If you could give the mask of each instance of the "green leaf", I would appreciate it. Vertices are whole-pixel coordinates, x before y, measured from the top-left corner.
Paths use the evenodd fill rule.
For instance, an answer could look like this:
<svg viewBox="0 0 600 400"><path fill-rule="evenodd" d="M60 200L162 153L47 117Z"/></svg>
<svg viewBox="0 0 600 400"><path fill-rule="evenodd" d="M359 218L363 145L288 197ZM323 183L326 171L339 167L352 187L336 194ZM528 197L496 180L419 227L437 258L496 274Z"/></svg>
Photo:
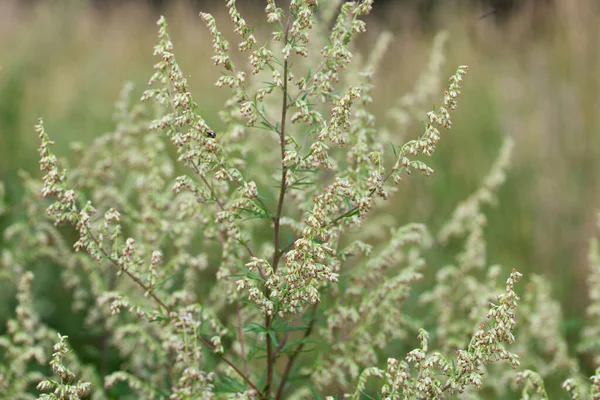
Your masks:
<svg viewBox="0 0 600 400"><path fill-rule="evenodd" d="M358 208L354 210L348 214L347 214L345 218L353 216L359 214L360 210Z"/></svg>
<svg viewBox="0 0 600 400"><path fill-rule="evenodd" d="M248 352L246 356L246 361L252 361L258 352L262 350L259 346L252 346Z"/></svg>
<svg viewBox="0 0 600 400"><path fill-rule="evenodd" d="M159 288L164 284L173 278L178 272L179 271L176 271L171 274L163 279L162 281L158 282L155 286L155 288Z"/></svg>
<svg viewBox="0 0 600 400"><path fill-rule="evenodd" d="M277 347L279 344L279 342L276 335L274 331L270 329L267 334L270 336L275 347Z"/></svg>
<svg viewBox="0 0 600 400"><path fill-rule="evenodd" d="M267 332L267 329L261 324L254 322L247 325L242 326L242 329L247 332L258 332L262 333Z"/></svg>
<svg viewBox="0 0 600 400"><path fill-rule="evenodd" d="M257 211L257 210L245 208L240 208L241 211L244 211L254 216L255 217L249 217L241 220L243 221L251 219L261 218L262 219L270 219L272 218L263 213Z"/></svg>
<svg viewBox="0 0 600 400"><path fill-rule="evenodd" d="M217 375L217 379L215 381L215 393L232 393L243 392L248 388L245 384L240 382L229 376L220 374L222 375Z"/></svg>
<svg viewBox="0 0 600 400"><path fill-rule="evenodd" d="M300 340L299 340L287 342L283 345L279 352L279 354L293 354L296 350L298 345L309 343L308 339L302 339ZM315 350L314 348L309 348L311 349L303 349L302 352L303 353L311 352ZM314 341L311 342L315 343Z"/></svg>
<svg viewBox="0 0 600 400"><path fill-rule="evenodd" d="M318 400L322 400L324 399L315 389L311 384L307 384L308 387L312 394L314 399Z"/></svg>
<svg viewBox="0 0 600 400"><path fill-rule="evenodd" d="M369 395L365 392L361 390L362 391L360 391L363 396L370 400L377 400L377 399Z"/></svg>
<svg viewBox="0 0 600 400"><path fill-rule="evenodd" d="M260 196L257 197L261 200L261 201L255 202L254 203L255 205L265 213L265 215L267 215L269 219L273 218L273 216L271 212L266 208L266 206L262 201L263 200L265 199Z"/></svg>
<svg viewBox="0 0 600 400"><path fill-rule="evenodd" d="M276 325L271 327L272 330L276 332L283 332L300 331L304 331L309 328L307 327L309 326L299 326L293 327L295 326L289 326L292 324L288 323L281 323L283 324Z"/></svg>
<svg viewBox="0 0 600 400"><path fill-rule="evenodd" d="M273 128L267 124L266 124L266 128L261 126L255 126L252 128L262 130L270 132L273 132ZM261 121L261 123L265 123L264 121Z"/></svg>
<svg viewBox="0 0 600 400"><path fill-rule="evenodd" d="M312 68L309 68L307 72L306 78L305 76L306 81L309 81L312 75ZM305 96L309 94L307 93L305 93Z"/></svg>
<svg viewBox="0 0 600 400"><path fill-rule="evenodd" d="M309 178L303 178L299 179L287 188L294 188L297 186L301 186L314 185L314 183L316 182L307 180Z"/></svg>

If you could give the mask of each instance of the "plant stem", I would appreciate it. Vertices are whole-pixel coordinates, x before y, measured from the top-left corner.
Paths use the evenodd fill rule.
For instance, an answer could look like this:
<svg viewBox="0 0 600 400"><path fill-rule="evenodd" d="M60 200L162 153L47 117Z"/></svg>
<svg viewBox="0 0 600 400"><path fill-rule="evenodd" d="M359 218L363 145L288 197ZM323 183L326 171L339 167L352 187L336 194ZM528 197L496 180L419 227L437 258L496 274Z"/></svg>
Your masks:
<svg viewBox="0 0 600 400"><path fill-rule="evenodd" d="M282 254L279 248L280 223L284 202L286 190L287 167L283 163L285 156L285 131L288 106L288 71L289 67L288 58L285 58L283 65L283 95L281 113L281 120L278 132L280 141L281 163L282 170L281 175L281 184L276 214L273 219L274 233L274 248L272 266L273 273L275 273ZM273 373L276 360L273 360L273 345L271 336L269 331L272 323L272 317L267 314L265 315L267 370L266 379L265 398L269 398L271 393L271 389L273 382ZM291 16L288 16L288 20L285 28L284 43L287 44L289 37L289 28L291 21ZM266 298L270 298L270 290L266 286L265 291Z"/></svg>
<svg viewBox="0 0 600 400"><path fill-rule="evenodd" d="M273 258L273 270L276 271L281 254L279 247L279 236L280 222L286 190L287 168L283 163L285 156L285 132L287 109L288 92L287 88L288 78L288 71L289 67L288 63L288 59L285 59L283 67L283 94L280 129L279 130L281 159L282 163L281 184L277 208L276 214L273 220L274 226L274 240L275 246ZM288 37L288 28L286 28L285 39L285 43L287 43Z"/></svg>
<svg viewBox="0 0 600 400"><path fill-rule="evenodd" d="M169 319L171 318L174 311L164 302L147 286L137 277L127 270L123 270L119 265L117 261L112 258L102 247L101 244L89 229L86 230L88 234L96 243L99 249L106 259L113 263L118 269L122 271L128 276L150 296L158 305L166 311ZM256 391L257 395L261 395L260 390L253 383L246 374L245 374L230 360L223 355L215 352L215 349L211 342L201 336L198 336L202 343L214 352L240 376L252 389Z"/></svg>
<svg viewBox="0 0 600 400"><path fill-rule="evenodd" d="M304 340L296 349L288 359L286 366L282 375L278 390L277 389L276 399L282 399L284 391L285 384L286 384L293 366L295 360L300 353L303 349L306 343ZM318 304L313 305L313 315L308 327L303 336L303 340L309 337L312 332L317 319L316 312Z"/></svg>
<svg viewBox="0 0 600 400"><path fill-rule="evenodd" d="M267 367L266 385L264 391L265 399L270 399L272 380L273 382L273 371L275 363L272 359L273 344L269 330L271 325L271 319L267 313L265 316L266 339Z"/></svg>
<svg viewBox="0 0 600 400"><path fill-rule="evenodd" d="M119 270L126 274L131 279L140 287L162 308L168 313L169 317L172 311L170 307L165 304L156 294L137 277L131 273L128 269L123 269L116 260L115 260L106 252L102 246L102 244L88 228L86 230L88 234L96 244L98 248L105 258L114 264L117 268Z"/></svg>
<svg viewBox="0 0 600 400"><path fill-rule="evenodd" d="M240 344L241 348L240 350L241 356L244 361L244 372L247 376L249 374L248 369L248 364L246 358L246 354L243 336L242 321L241 308L241 304L237 304L237 312L238 334L238 340Z"/></svg>
<svg viewBox="0 0 600 400"><path fill-rule="evenodd" d="M359 208L358 206L354 206L349 209L331 221L328 226L332 226L334 225L340 220L344 218L358 210ZM393 168L384 178L381 184L385 184L395 171ZM376 190L377 189L371 189L367 197L371 197L375 194Z"/></svg>

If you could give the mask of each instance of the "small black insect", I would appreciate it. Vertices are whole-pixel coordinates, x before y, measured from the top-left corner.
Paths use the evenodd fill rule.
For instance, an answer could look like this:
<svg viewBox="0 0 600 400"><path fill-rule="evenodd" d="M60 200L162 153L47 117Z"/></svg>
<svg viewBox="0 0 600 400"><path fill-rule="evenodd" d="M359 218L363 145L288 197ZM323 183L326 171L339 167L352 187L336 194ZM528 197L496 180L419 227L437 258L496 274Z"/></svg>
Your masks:
<svg viewBox="0 0 600 400"><path fill-rule="evenodd" d="M212 129L208 128L207 128L206 132L205 130L206 135L212 138L216 138L216 134Z"/></svg>

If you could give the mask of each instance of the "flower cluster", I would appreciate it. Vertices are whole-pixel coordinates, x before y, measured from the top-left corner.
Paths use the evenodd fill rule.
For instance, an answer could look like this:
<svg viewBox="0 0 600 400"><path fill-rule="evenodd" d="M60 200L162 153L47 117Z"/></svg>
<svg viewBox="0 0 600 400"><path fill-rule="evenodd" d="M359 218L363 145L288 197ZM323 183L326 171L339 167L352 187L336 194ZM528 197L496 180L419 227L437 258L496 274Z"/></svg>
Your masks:
<svg viewBox="0 0 600 400"><path fill-rule="evenodd" d="M91 389L91 383L80 380L75 383L76 375L64 365L64 359L71 351L68 346L66 341L69 337L58 334L59 342L54 345L53 352L53 356L50 364L54 373L59 377L60 381L58 382L48 379L39 383L37 389L44 392L52 391L52 394L42 394L39 398L45 400L71 399L76 400L84 398L88 395Z"/></svg>
<svg viewBox="0 0 600 400"><path fill-rule="evenodd" d="M421 138L409 141L401 147L396 163L393 169L393 179L397 184L402 178L402 172L410 173L414 169L420 171L426 175L432 174L433 170L420 160L410 160L407 155L424 155L431 156L435 150L437 144L441 137L440 133L436 126L438 126L448 129L452 127L449 111L455 110L457 105L456 100L461 92L460 87L468 68L467 66L460 66L452 77L450 77L450 83L447 90L444 92L443 105L438 111L431 111L427 113L427 117L425 131Z"/></svg>
<svg viewBox="0 0 600 400"><path fill-rule="evenodd" d="M514 284L523 276L514 269L506 283L506 292L498 297L498 304L492 304L487 316L491 321L492 328L487 330L482 327L473 335L467 349L457 351L456 359L450 361L440 352L432 352L429 356L429 333L421 328L419 333L420 347L409 352L403 361L392 358L388 359L386 371L366 369L359 380L359 384L353 396L357 396L365 387L367 375L385 380L379 392L387 399L413 398L418 399L445 398L446 394L462 393L470 386L481 389L483 378L483 367L487 364L507 359L515 367L519 365L518 356L505 350L503 343L510 344L515 340L510 331L515 325L514 311L519 297L513 292Z"/></svg>

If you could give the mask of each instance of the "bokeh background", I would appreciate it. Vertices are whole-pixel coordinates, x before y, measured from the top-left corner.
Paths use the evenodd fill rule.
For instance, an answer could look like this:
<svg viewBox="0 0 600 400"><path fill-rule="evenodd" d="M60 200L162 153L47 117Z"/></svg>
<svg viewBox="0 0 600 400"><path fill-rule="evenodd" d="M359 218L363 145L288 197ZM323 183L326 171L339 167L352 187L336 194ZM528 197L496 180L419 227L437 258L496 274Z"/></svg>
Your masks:
<svg viewBox="0 0 600 400"><path fill-rule="evenodd" d="M385 29L396 36L379 70L373 108L377 114L412 88L421 71L426 68L434 34L443 28L450 33L442 75L449 76L459 64L469 64L469 73L451 133L445 135L430 165L437 171L429 178L414 175L388 204L393 223L426 222L435 232L449 217L457 203L475 190L497 155L505 135L515 138L516 149L506 183L499 192L499 204L488 210L489 262L517 268L525 274L540 273L553 281L553 296L561 302L565 318L562 327L572 346L577 342L585 318L588 239L594 234L600 202L600 9L596 0L451 1L416 0L410 1L375 1L375 12L368 20L369 32L358 41L366 49L373 37ZM39 176L36 151L38 142L32 126L41 115L60 155L69 158L69 142L75 140L86 143L112 128L113 105L124 82L132 80L141 94L152 72L152 50L156 37L156 20L161 13L167 15L177 57L203 112L211 126L219 127L217 113L228 94L211 86L220 72L210 63L211 39L197 13L205 8L226 20L225 1L0 1L0 6L0 179L6 183L8 205L16 211L0 217L0 232L19 215L18 206L22 192L17 172L22 169ZM58 278L47 274L46 281L35 283L46 302L60 302L45 287L56 287ZM262 0L238 1L241 10L261 20ZM50 325L70 326L60 312L48 312L45 317ZM419 135L423 126L416 120L407 132L398 132L399 138ZM7 303L0 311L0 333L11 307Z"/></svg>

